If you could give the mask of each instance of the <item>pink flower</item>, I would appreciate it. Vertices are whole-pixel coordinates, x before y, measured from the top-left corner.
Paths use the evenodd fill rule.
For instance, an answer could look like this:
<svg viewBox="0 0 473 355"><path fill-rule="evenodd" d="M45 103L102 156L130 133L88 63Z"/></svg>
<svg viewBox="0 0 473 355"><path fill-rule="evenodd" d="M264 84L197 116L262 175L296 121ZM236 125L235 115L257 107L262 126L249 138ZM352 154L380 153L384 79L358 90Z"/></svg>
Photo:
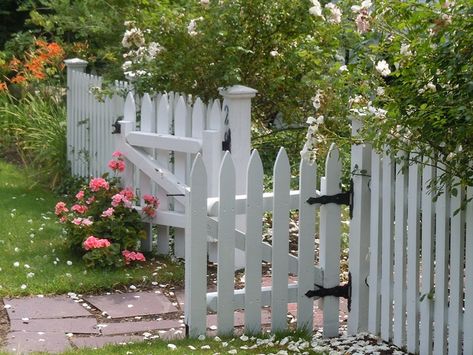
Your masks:
<svg viewBox="0 0 473 355"><path fill-rule="evenodd" d="M115 172L123 172L125 169L125 164L123 161L119 160L118 161L114 160L110 160L108 164L108 167Z"/></svg>
<svg viewBox="0 0 473 355"><path fill-rule="evenodd" d="M143 197L143 199L146 203L157 207L159 205L159 201L158 200L155 196L147 194L146 193Z"/></svg>
<svg viewBox="0 0 473 355"><path fill-rule="evenodd" d="M114 208L111 207L104 211L103 212L101 215L101 217L106 217L104 218L110 217L112 216L114 212Z"/></svg>
<svg viewBox="0 0 473 355"><path fill-rule="evenodd" d="M84 250L88 250L100 248L105 248L110 246L112 244L106 239L100 239L93 236L89 236L83 243Z"/></svg>
<svg viewBox="0 0 473 355"><path fill-rule="evenodd" d="M87 199L86 204L90 205L91 204L95 201L95 196L91 196L91 197Z"/></svg>
<svg viewBox="0 0 473 355"><path fill-rule="evenodd" d="M122 153L119 151L115 151L112 153L112 157L118 158L122 158L123 157L123 153Z"/></svg>
<svg viewBox="0 0 473 355"><path fill-rule="evenodd" d="M154 208L150 206L144 206L142 210L147 216L151 217L155 217L156 213L156 212L155 208Z"/></svg>
<svg viewBox="0 0 473 355"><path fill-rule="evenodd" d="M76 204L71 207L71 210L80 214L81 214L85 213L88 209L88 207L82 205Z"/></svg>
<svg viewBox="0 0 473 355"><path fill-rule="evenodd" d="M73 224L80 226L82 222L83 219L81 218L74 218L72 221Z"/></svg>
<svg viewBox="0 0 473 355"><path fill-rule="evenodd" d="M111 204L114 208L115 207L119 206L120 202L123 200L124 196L120 194L116 194L112 196L112 200Z"/></svg>
<svg viewBox="0 0 473 355"><path fill-rule="evenodd" d="M60 219L60 223L66 223L67 221L67 217L66 216L62 216Z"/></svg>
<svg viewBox="0 0 473 355"><path fill-rule="evenodd" d="M125 259L125 263L128 264L132 261L146 261L145 257L142 253L133 251L123 250L122 253Z"/></svg>
<svg viewBox="0 0 473 355"><path fill-rule="evenodd" d="M60 201L60 202L57 203L55 207L55 214L59 216L61 214L64 212L68 212L69 211L66 206L65 202Z"/></svg>
<svg viewBox="0 0 473 355"><path fill-rule="evenodd" d="M361 9L355 20L357 31L362 34L368 32L370 29L370 20L367 9L363 8L364 9Z"/></svg>
<svg viewBox="0 0 473 355"><path fill-rule="evenodd" d="M82 225L89 226L93 224L93 221L88 218L86 218L82 220Z"/></svg>
<svg viewBox="0 0 473 355"><path fill-rule="evenodd" d="M72 221L72 223L78 226L89 226L93 224L93 221L88 218L83 218L77 217L79 218L74 218Z"/></svg>
<svg viewBox="0 0 473 355"><path fill-rule="evenodd" d="M82 190L78 192L75 197L76 197L77 200L82 200L84 197L84 191Z"/></svg>
<svg viewBox="0 0 473 355"><path fill-rule="evenodd" d="M90 181L89 186L91 190L91 191L96 192L100 190L101 189L109 190L109 185L107 181L105 179L101 178L94 178Z"/></svg>
<svg viewBox="0 0 473 355"><path fill-rule="evenodd" d="M134 198L134 194L132 189L128 187L119 192L124 197L129 200L133 200Z"/></svg>

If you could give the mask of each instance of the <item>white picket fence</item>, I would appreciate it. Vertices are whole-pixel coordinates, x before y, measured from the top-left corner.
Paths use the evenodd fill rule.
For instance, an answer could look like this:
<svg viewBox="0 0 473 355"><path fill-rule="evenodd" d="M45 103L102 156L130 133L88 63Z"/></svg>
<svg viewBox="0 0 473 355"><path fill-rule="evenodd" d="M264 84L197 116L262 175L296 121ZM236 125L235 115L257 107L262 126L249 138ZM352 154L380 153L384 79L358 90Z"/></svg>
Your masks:
<svg viewBox="0 0 473 355"><path fill-rule="evenodd" d="M67 156L71 166L71 172L73 176L87 177L94 176L99 176L109 171L107 164L114 150L114 141L111 133L113 129L112 124L123 114L124 98L116 93L113 97L105 97L103 102L99 101L91 90L95 87L101 87L103 79L101 77L85 73L87 62L79 59L70 59L65 61L67 68ZM117 90L130 91L130 85L124 82L116 81L115 86Z"/></svg>
<svg viewBox="0 0 473 355"><path fill-rule="evenodd" d="M473 354L473 203L468 203L466 209L459 210L465 196L473 198L473 188L460 187L455 197L448 189L443 189L438 199L434 202L428 188L429 181L437 174L437 169L428 165L422 167L417 163L404 170L390 155L374 153L369 146L356 147L358 156L357 167L364 173L353 177L358 179L358 188L366 190L360 195L355 188L354 199L364 198L365 208L358 211L359 216L353 215L352 228L356 219L365 227L360 240L350 240L350 271L359 280L353 283L352 311L349 317L349 330L352 334L365 329L413 353L428 354Z"/></svg>
<svg viewBox="0 0 473 355"><path fill-rule="evenodd" d="M283 331L288 328L287 317L288 303L297 303L297 328L312 331L313 323L313 299L305 297L305 292L314 289L314 283L329 287L337 286L339 282L340 266L341 210L339 205L310 205L306 200L321 194L336 194L340 192L341 165L337 148L333 145L326 160L326 176L320 179L321 193L316 190L317 182L316 165L302 161L300 165L299 191L290 191L291 171L286 151L282 147L274 164L273 193L263 193L263 167L257 151L253 151L246 172L247 189L244 195L236 195L236 182L235 165L230 154L225 154L220 169L218 199L208 199L206 168L201 157L197 155L191 174L191 184L187 194L189 211L187 215L186 234L186 288L185 317L190 337L206 333L206 318L207 308L217 312L218 334L233 333L235 309L245 309L245 330L252 333L261 332L261 307L271 306L271 331ZM217 292L207 293L207 262L205 245L208 233L218 238ZM324 300L324 335L329 336L339 335L339 298L330 297ZM245 289L234 290L234 248L242 249L246 254L245 277ZM295 209L299 210L298 257L289 254L289 212ZM272 211L272 246L262 241L262 229L263 213L266 209ZM271 263L272 286L261 288L263 261ZM235 222L238 215L245 215L245 232L236 228ZM320 241L320 249L317 256L314 250L316 224ZM288 284L288 274L297 275L298 284Z"/></svg>

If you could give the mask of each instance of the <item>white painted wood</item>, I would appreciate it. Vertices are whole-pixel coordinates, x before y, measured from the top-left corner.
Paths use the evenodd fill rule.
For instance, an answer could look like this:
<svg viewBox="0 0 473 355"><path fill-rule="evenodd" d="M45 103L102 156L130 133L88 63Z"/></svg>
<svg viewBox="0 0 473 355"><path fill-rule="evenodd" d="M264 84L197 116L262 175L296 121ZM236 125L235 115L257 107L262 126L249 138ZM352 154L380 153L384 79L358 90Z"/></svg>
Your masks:
<svg viewBox="0 0 473 355"><path fill-rule="evenodd" d="M217 310L218 335L229 335L233 333L234 325L233 295L235 274L234 276L235 240L235 203L234 199L235 195L235 170L231 155L227 152L224 156L220 171L219 186L220 206L219 205L218 245L217 291L219 295Z"/></svg>
<svg viewBox="0 0 473 355"><path fill-rule="evenodd" d="M368 329L368 304L369 290L365 281L369 275L369 252L370 230L370 205L371 201L369 185L369 177L371 173L371 146L367 144L354 144L351 148L351 169L354 173L352 177L354 194L353 205L353 217L350 223L349 250L349 269L351 273L352 281L352 292L351 303L352 307L348 321L348 330L349 334L355 334ZM358 136L358 131L362 126L361 122L356 119L352 119L352 136ZM332 255L331 251L328 255Z"/></svg>
<svg viewBox="0 0 473 355"><path fill-rule="evenodd" d="M463 314L464 269L465 245L465 212L460 210L464 197L464 190L462 186L455 186L459 183L459 179L455 178L453 182L453 188L457 188L457 194L451 196L451 203L450 216L451 220L450 233L450 259L449 268L450 272L449 293L448 320L448 354L458 354L462 352L462 342L461 331Z"/></svg>
<svg viewBox="0 0 473 355"><path fill-rule="evenodd" d="M201 98L197 98L193 106L192 107L192 133L191 135L192 137L201 139L203 136L203 132L205 128L204 103L203 105Z"/></svg>
<svg viewBox="0 0 473 355"><path fill-rule="evenodd" d="M238 289L234 290L233 299L234 310L240 309L244 308L245 304L245 289ZM261 303L263 307L271 306L272 292L272 286L265 286L261 288ZM207 294L207 306L210 311L216 311L218 302L218 292L211 292ZM297 295L298 283L294 283L287 285L288 299L288 303L293 303L297 302ZM315 299L319 299L316 296Z"/></svg>
<svg viewBox="0 0 473 355"><path fill-rule="evenodd" d="M306 297L305 293L309 290L313 289L314 271L313 265L315 261L314 244L316 209L314 205L311 205L306 202L309 198L316 196L316 164L301 160L300 164L299 185L300 190L299 207L299 227L298 250L299 261L298 266L298 282L297 313L297 329L312 333L313 325L313 311L314 303L313 298Z"/></svg>
<svg viewBox="0 0 473 355"><path fill-rule="evenodd" d="M208 112L207 121L207 129L214 130L221 132L222 130L222 112L221 105L219 100L214 100L212 104L209 103L209 105L210 111Z"/></svg>
<svg viewBox="0 0 473 355"><path fill-rule="evenodd" d="M423 298L420 304L420 344L419 348L421 354L432 354L433 332L432 324L433 320L433 314L432 310L433 302L429 295L433 290L434 285L433 281L434 269L434 210L433 197L428 190L428 184L434 176L434 170L429 159L424 160L425 166L423 169L422 180L422 195L421 199L422 207L422 252L421 289L420 293Z"/></svg>
<svg viewBox="0 0 473 355"><path fill-rule="evenodd" d="M394 210L393 202L394 200L394 168L391 159L388 155L384 154L382 162L382 174L383 178L382 195L382 268L381 291L381 338L386 341L390 341L392 337L392 326L393 310L392 306L393 262L393 232Z"/></svg>
<svg viewBox="0 0 473 355"><path fill-rule="evenodd" d="M395 212L394 241L395 254L394 257L394 291L393 293L394 305L393 343L401 347L405 346L406 332L405 326L406 322L406 241L406 228L407 206L406 202L407 184L407 176L402 166L403 162L396 164L395 188ZM406 155L400 152L397 158L401 159Z"/></svg>
<svg viewBox="0 0 473 355"><path fill-rule="evenodd" d="M470 281L473 280L473 199L473 187L469 186L467 190L467 198L469 201L466 208L466 239L465 272L465 306L463 323L464 333L464 354L473 354L473 337L470 335L473 334L473 282Z"/></svg>
<svg viewBox="0 0 473 355"><path fill-rule="evenodd" d="M247 200L247 195L235 195L236 203L236 207L235 205L236 214L241 214L245 213ZM217 216L218 214L219 198L208 198L207 209L209 216ZM274 193L272 192L264 192L262 196L263 198L263 211L268 211L272 210ZM299 190L290 190L290 209L298 209L300 200L300 194ZM316 190L311 197L316 197L320 196L320 192ZM320 204L314 204L315 207L320 207Z"/></svg>
<svg viewBox="0 0 473 355"><path fill-rule="evenodd" d="M380 334L381 308L381 297L380 293L381 283L381 256L382 252L381 247L382 226L381 222L382 190L382 177L381 159L380 155L373 150L372 152L371 178L370 186L371 192L370 225L370 256L369 260L370 264L369 281L369 309L368 330L372 333L377 335Z"/></svg>
<svg viewBox="0 0 473 355"><path fill-rule="evenodd" d="M177 136L185 137L189 135L187 120L187 106L182 96L181 96L175 101L174 120L174 135ZM174 173L178 179L185 182L187 174L187 157L186 153L174 151ZM185 258L184 235L184 230L178 228L174 230L174 253L177 258ZM175 202L174 206L174 210L178 212L184 211L185 207L182 204Z"/></svg>
<svg viewBox="0 0 473 355"><path fill-rule="evenodd" d="M198 139L187 137L183 137L166 134L149 133L134 131L127 136L128 143L134 146L167 150L183 153L197 153L201 151L202 145L202 139Z"/></svg>
<svg viewBox="0 0 473 355"><path fill-rule="evenodd" d="M218 171L221 161L222 154L221 149L221 145L220 132L216 130L206 130L203 132L202 145L202 154L205 166L209 176L208 181L208 192L210 197L214 197L218 195L218 185L216 180L216 176L218 176Z"/></svg>
<svg viewBox="0 0 473 355"><path fill-rule="evenodd" d="M156 132L160 134L170 134L170 118L168 97L167 94L162 94L159 99L159 103L156 109ZM169 227L157 225L157 232L158 236L157 241L157 248L158 254L169 254ZM168 191L167 191L162 187L156 186L155 191L157 197L160 201L160 210L169 210L169 199L167 196ZM155 158L158 163L167 170L170 166L169 162L170 158L169 151L165 150L155 150Z"/></svg>
<svg viewBox="0 0 473 355"><path fill-rule="evenodd" d="M261 292L262 270L262 226L263 204L262 198L263 192L263 178L264 176L262 163L259 155L257 151L253 150L250 159L247 171L247 188L246 219L245 260L246 260L245 271L245 333L254 334L261 332Z"/></svg>
<svg viewBox="0 0 473 355"><path fill-rule="evenodd" d="M271 303L272 316L271 329L273 332L286 330L287 326L287 307L288 297L287 284L288 280L289 226L289 202L290 168L289 161L285 149L281 147L275 162L273 174L274 204L273 209L272 262L272 289L273 291Z"/></svg>
<svg viewBox="0 0 473 355"><path fill-rule="evenodd" d="M205 206L207 195L207 178L205 168L200 155L196 156L191 173L190 191L187 192L188 208L186 230L186 241L185 245L187 258L185 266L185 322L188 327L190 337L197 337L206 333L206 308L207 262L206 235L207 225L206 220L207 216Z"/></svg>
<svg viewBox="0 0 473 355"><path fill-rule="evenodd" d="M409 168L407 204L408 212L407 223L408 227L407 232L407 280L406 301L407 323L406 339L408 352L415 353L419 352L419 283L420 231L420 199L421 183L419 170L420 166L416 164L411 164Z"/></svg>
<svg viewBox="0 0 473 355"><path fill-rule="evenodd" d="M339 285L340 276L340 249L341 227L341 206L336 204L327 204L320 207L320 247L319 262L321 267L324 271L324 278L323 287L328 288ZM324 182L321 186L321 195L334 195L341 192L340 183L341 169L341 165L338 148L332 144L327 155L325 169L325 177ZM338 336L339 330L339 301L338 297L328 296L323 298L323 332L324 336L329 337Z"/></svg>
<svg viewBox="0 0 473 355"><path fill-rule="evenodd" d="M447 348L447 307L448 297L447 293L448 289L448 272L449 234L448 226L449 208L449 194L444 187L436 202L435 210L436 214L435 260L435 283L434 306L434 345L433 354L437 355L446 354Z"/></svg>

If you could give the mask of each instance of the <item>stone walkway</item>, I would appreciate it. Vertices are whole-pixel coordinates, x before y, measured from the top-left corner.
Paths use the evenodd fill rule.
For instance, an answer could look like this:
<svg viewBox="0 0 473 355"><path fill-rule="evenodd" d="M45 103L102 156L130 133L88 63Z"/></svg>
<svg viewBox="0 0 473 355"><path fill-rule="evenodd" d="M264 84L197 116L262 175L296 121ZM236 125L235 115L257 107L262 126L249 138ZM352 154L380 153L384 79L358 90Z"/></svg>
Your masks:
<svg viewBox="0 0 473 355"><path fill-rule="evenodd" d="M184 303L184 290L170 290L163 285L152 290L138 291L133 285L128 293L116 293L97 296L82 296L71 293L67 295L46 297L40 296L16 299L3 299L4 307L8 314L10 325L5 351L16 353L42 352L56 353L75 348L91 347L96 348L109 344L134 342L157 338L171 339L185 336L185 327L183 317ZM322 312L314 307L314 329L322 326ZM288 304L288 321L294 323L297 309L296 304ZM244 326L244 311L235 311L235 327ZM216 315L208 315L207 324L210 333L216 330ZM262 312L262 323L269 326L271 319L270 310L265 308ZM340 318L346 317L346 313L341 311ZM342 309L346 309L346 304L342 301Z"/></svg>

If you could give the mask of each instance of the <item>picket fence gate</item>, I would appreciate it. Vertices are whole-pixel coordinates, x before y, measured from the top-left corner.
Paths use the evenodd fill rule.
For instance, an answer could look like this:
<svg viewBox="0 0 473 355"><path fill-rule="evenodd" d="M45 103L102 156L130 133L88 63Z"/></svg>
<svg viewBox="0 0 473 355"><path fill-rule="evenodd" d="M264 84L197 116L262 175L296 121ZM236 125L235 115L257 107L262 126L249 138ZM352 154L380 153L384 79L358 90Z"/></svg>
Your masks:
<svg viewBox="0 0 473 355"><path fill-rule="evenodd" d="M186 285L186 321L191 336L205 333L206 308L217 311L218 331L225 334L233 329L233 310L246 309L245 329L251 332L261 329L259 309L266 304L271 307L273 331L286 329L287 302L298 302L297 326L302 329L312 329L313 300L302 295L316 283L328 288L339 284L340 231L340 206L336 204L312 205L305 203L308 197L337 194L340 190L338 150L333 146L326 162L326 178L320 178L320 193L316 189L316 165L301 163L299 191L289 191L288 157L282 149L275 164L274 193L262 193L261 177L262 171L257 152L250 153L250 125L251 99L255 94L254 90L239 86L222 91L223 105L217 99L206 106L198 99L190 101L186 96L170 93L140 98L137 106L131 93L126 100L116 97L106 100L101 108L89 92L91 86L100 86L100 78L83 73L85 62L70 60L68 64L68 154L74 176L99 175L107 170L106 165L115 149L121 150L129 161L124 182L140 195L155 193L161 201L157 216L147 223L148 238L142 247L150 251L153 241L152 226L157 225L157 252L168 253L169 227L173 227L177 254L186 258ZM435 202L428 191L429 180L437 174L437 168L412 164L405 170L391 155L375 153L368 144L353 146L351 151L352 191L349 245L349 269L351 276L351 308L348 319L348 333L368 331L413 353L428 354L473 354L473 187L460 187L455 195L446 187ZM328 296L323 299L324 335L338 335L338 297ZM300 216L299 252L297 258L287 252L288 214L290 209L298 209ZM206 294L206 268L207 254L214 256L219 266L217 292ZM273 209L273 246L261 242L261 212ZM239 260L246 269L246 283L244 290L234 290L233 275L235 265L239 262L233 253L235 248L248 256ZM272 263L273 286L261 288L261 260ZM111 125L123 114L120 134L111 135ZM314 256L315 225L320 239L319 255ZM297 285L287 285L288 273L298 276ZM352 125L355 136L361 124L355 120ZM464 209L458 211L465 199L469 201ZM116 83L120 87L130 90L126 83ZM224 150L232 150L224 158Z"/></svg>
<svg viewBox="0 0 473 355"><path fill-rule="evenodd" d="M188 206L186 229L186 259L185 318L190 337L205 334L207 308L217 312L218 334L231 334L234 328L234 310L245 309L245 331L252 333L261 332L261 309L265 306L271 306L271 328L273 332L287 330L288 303L297 303L297 328L305 330L313 330L313 298L306 297L305 293L314 288L314 283L330 288L339 285L340 264L341 210L339 205L308 204L307 199L324 194L336 194L340 192L341 165L337 148L333 145L328 154L326 164L326 176L320 179L320 193L316 190L317 182L316 165L301 160L300 167L299 191L290 191L291 175L289 162L285 149L281 148L274 165L273 184L274 192L263 194L263 168L258 152L253 150L246 171L246 195L236 195L236 174L232 156L227 151L220 167L218 200L208 198L206 169L200 154L196 157L191 174L191 185L187 192ZM205 244L208 233L218 238L217 292L207 293L207 261ZM339 331L339 298L332 297L324 300L324 336L337 336ZM245 289L234 290L234 248L243 250L246 256L245 275ZM299 209L298 256L289 254L289 211ZM262 241L263 212L272 210L272 245ZM272 286L261 287L263 262L271 263ZM245 232L236 228L235 223L238 215L245 215ZM314 247L317 223L320 242L320 252L315 257ZM298 276L298 284L288 284L289 274Z"/></svg>

